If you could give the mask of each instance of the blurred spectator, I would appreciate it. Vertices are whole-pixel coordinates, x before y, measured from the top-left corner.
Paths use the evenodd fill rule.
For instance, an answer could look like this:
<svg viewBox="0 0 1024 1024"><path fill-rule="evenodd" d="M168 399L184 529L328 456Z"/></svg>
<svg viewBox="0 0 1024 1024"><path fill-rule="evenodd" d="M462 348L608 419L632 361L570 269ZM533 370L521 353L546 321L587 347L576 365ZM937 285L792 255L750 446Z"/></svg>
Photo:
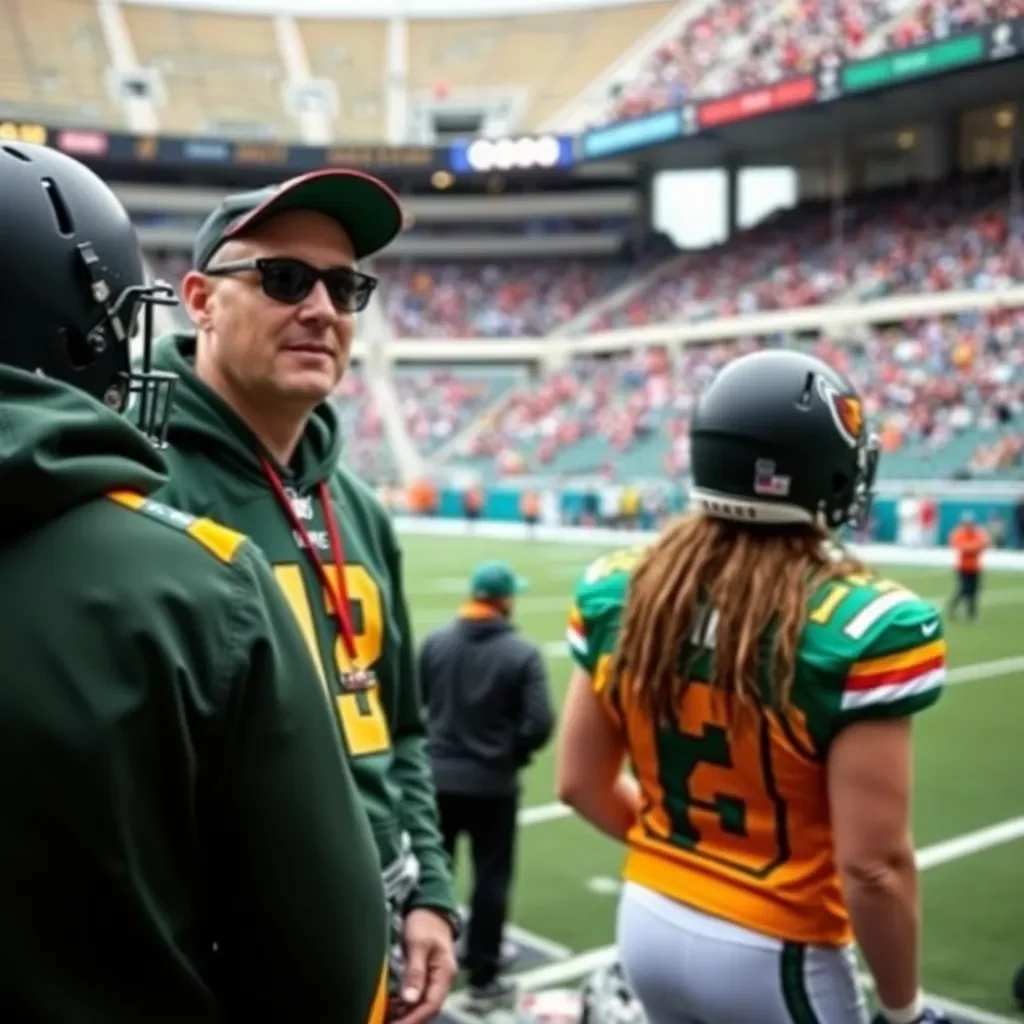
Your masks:
<svg viewBox="0 0 1024 1024"><path fill-rule="evenodd" d="M993 290L1024 279L1024 219L1007 219L1006 174L993 173L953 179L941 184L917 183L847 200L842 212L842 236L837 238L835 206L830 202L811 202L773 216L717 247L671 259L656 268L653 252L636 264L624 260L510 260L443 262L382 262L374 270L381 275L384 308L397 335L428 338L539 337L583 313L580 330L603 330L679 321L697 321L834 302L870 301L894 295L963 290ZM417 441L426 448L444 443L458 427L442 417L416 423ZM625 300L595 315L586 308L646 274L646 281ZM152 255L157 272L175 279L182 261L173 253ZM422 406L425 392L422 388L414 403Z"/></svg>
<svg viewBox="0 0 1024 1024"><path fill-rule="evenodd" d="M814 74L822 60L845 60L874 56L880 53L912 47L966 30L978 24L1024 15L1023 0L784 0L719 0L711 6L695 5L698 15L685 21L677 37L660 45L650 56L634 80L613 90L600 122L608 122L648 113L693 99L717 98L801 75Z"/></svg>
<svg viewBox="0 0 1024 1024"><path fill-rule="evenodd" d="M836 239L832 203L810 204L780 214L720 246L669 263L625 302L588 321L587 329L600 330L674 321L697 321L833 302L871 301L893 295L962 290L993 290L1024 279L1024 223L1009 223L1006 216L1006 176L993 174L929 187L916 185L880 193L847 203L842 241Z"/></svg>
<svg viewBox="0 0 1024 1024"><path fill-rule="evenodd" d="M412 265L382 265L379 269L387 315L399 336L445 338L542 336L562 321L568 320L590 303L608 294L625 281L631 269L626 263L607 261L511 261L444 263L423 262Z"/></svg>
<svg viewBox="0 0 1024 1024"><path fill-rule="evenodd" d="M886 453L882 469L907 468L907 459L935 475L968 474L975 477L1020 474L1024 468L1024 308L912 322L866 330L842 341L824 336L789 341L813 352L850 376L864 396L866 411L880 433ZM547 376L531 387L512 390L504 404L463 447L463 456L491 460L498 475L552 472L571 449L597 439L595 462L577 471L600 474L609 448L618 454L619 477L629 474L630 454L653 443L663 451L659 472L676 479L688 471L688 421L696 396L723 363L756 347L780 343L780 339L749 339L683 348L671 358L660 348L607 359L579 358L568 369ZM602 491L601 517L608 518L620 495L612 479ZM921 526L915 501L913 519L918 532Z"/></svg>

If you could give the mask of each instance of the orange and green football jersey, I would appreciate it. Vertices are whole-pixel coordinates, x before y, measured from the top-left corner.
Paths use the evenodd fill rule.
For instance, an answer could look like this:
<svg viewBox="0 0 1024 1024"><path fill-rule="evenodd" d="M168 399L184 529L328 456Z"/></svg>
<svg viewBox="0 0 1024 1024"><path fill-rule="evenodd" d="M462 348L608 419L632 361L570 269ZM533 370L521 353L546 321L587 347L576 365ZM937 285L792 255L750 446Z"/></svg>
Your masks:
<svg viewBox="0 0 1024 1024"><path fill-rule="evenodd" d="M710 608L693 633L701 649L673 728L657 726L628 687L606 687L626 600L630 575L640 553L636 550L608 555L591 565L578 585L570 613L567 638L574 660L591 678L605 710L621 730L643 796L642 811L630 834L624 877L734 922L787 941L841 945L852 937L833 856L825 764L830 743L842 728L858 719L912 715L937 701L945 676L945 644L939 611L900 585L876 575L860 575L825 584L810 596L806 624L799 641L791 706L784 714L770 707L765 678L761 707L726 726L723 706L706 683L711 671L718 614Z"/></svg>

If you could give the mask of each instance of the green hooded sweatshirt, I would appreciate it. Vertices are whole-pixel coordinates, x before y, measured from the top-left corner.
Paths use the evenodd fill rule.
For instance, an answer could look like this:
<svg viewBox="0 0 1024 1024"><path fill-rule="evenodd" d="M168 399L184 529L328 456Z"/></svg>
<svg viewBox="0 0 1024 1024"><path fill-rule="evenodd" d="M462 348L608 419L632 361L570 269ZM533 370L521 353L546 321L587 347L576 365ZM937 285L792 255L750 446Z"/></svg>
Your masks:
<svg viewBox="0 0 1024 1024"><path fill-rule="evenodd" d="M0 992L3 1020L55 1024L195 1024L283 1020L360 1022L381 1020L387 921L377 857L348 764L300 632L259 551L235 532L168 508L146 497L165 481L163 461L139 431L81 391L38 376L0 366L0 647L4 660L0 698Z"/></svg>
<svg viewBox="0 0 1024 1024"><path fill-rule="evenodd" d="M341 429L336 409L327 402L314 409L290 466L282 468L238 415L194 374L195 336L173 335L160 339L155 358L157 368L177 373L180 377L166 450L171 482L158 495L171 506L221 521L251 537L265 554L298 619L321 674L332 693L342 734L384 866L399 856L402 831L407 832L420 863L420 883L409 904L454 911L449 871L437 824L435 796L426 750L425 724L417 678L414 645L404 593L400 552L389 517L372 491L340 465ZM287 491L293 509L307 531L322 563L334 570L327 525L316 485L326 481L344 550L344 576L359 657L376 675L377 685L365 692L343 692L339 677L345 655L328 597L313 565L261 466L261 457L271 464Z"/></svg>

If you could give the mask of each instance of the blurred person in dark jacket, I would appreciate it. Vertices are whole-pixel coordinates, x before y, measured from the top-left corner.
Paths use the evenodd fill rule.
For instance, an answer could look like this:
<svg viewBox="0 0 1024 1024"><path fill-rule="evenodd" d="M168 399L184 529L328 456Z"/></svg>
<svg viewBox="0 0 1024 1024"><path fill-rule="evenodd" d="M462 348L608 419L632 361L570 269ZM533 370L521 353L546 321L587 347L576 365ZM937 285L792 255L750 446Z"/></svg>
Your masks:
<svg viewBox="0 0 1024 1024"><path fill-rule="evenodd" d="M515 987L499 978L502 939L512 879L520 789L519 773L549 740L555 723L544 661L538 649L523 638L511 622L515 599L526 583L502 562L480 564L471 578L470 600L461 607L454 621L430 635L421 647L419 668L428 718L428 751L433 770L443 842L452 860L459 835L469 835L474 877L465 954L472 1003L480 1011L511 996Z"/></svg>

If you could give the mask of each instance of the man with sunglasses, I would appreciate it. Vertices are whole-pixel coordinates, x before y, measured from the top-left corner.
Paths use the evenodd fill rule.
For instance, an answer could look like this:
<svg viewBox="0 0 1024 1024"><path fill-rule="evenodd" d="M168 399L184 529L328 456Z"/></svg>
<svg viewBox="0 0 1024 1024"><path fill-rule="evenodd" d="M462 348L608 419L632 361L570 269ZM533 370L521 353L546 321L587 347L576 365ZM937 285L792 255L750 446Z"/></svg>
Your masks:
<svg viewBox="0 0 1024 1024"><path fill-rule="evenodd" d="M208 514L249 535L263 549L301 626L333 706L376 839L389 900L399 919L404 964L394 972L392 1018L407 1024L420 1024L438 1013L456 971L453 940L456 926L448 867L438 828L399 550L389 518L372 491L340 464L342 438L338 412L329 400L349 363L356 314L366 307L377 281L358 270L355 263L385 248L403 227L398 199L383 183L359 172L335 169L305 175L268 189L227 197L208 217L194 240L194 268L182 281L183 300L196 332L161 339L156 365L179 376L177 400L168 431L171 484L160 494L164 501L195 514Z"/></svg>

